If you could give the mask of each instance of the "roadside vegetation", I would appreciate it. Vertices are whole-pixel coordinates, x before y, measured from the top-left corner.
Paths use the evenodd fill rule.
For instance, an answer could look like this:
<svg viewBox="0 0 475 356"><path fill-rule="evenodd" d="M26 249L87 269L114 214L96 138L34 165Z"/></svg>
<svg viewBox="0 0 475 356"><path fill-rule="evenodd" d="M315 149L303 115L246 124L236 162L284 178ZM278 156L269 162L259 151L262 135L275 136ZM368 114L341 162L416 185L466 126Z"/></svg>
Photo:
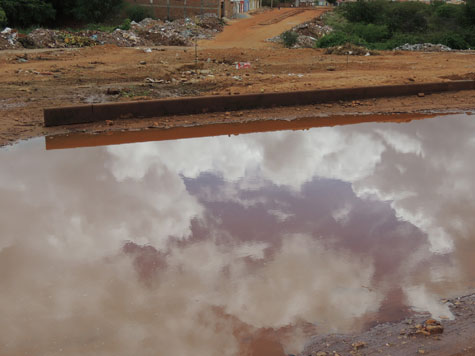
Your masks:
<svg viewBox="0 0 475 356"><path fill-rule="evenodd" d="M375 0L371 1L359 0L355 2L344 3L332 12L326 14L324 18L325 23L333 28L333 32L322 37L317 43L317 47L324 48L350 43L373 49L387 50L406 44L427 43L442 44L454 49L462 49L475 48L475 0L468 0L463 4L457 5L436 1L430 4L415 1L401 2L395 2L384 0Z"/></svg>
<svg viewBox="0 0 475 356"><path fill-rule="evenodd" d="M298 35L296 32L290 31L286 31L281 35L282 41L284 45L286 48L290 48L294 46L297 43Z"/></svg>
<svg viewBox="0 0 475 356"><path fill-rule="evenodd" d="M111 31L119 26L125 29L131 21L140 21L147 17L152 17L151 12L146 8L136 5L125 4L122 0L0 0L0 27L10 26L9 27L19 28L21 32L25 32L36 27L65 28L71 27L92 28Z"/></svg>

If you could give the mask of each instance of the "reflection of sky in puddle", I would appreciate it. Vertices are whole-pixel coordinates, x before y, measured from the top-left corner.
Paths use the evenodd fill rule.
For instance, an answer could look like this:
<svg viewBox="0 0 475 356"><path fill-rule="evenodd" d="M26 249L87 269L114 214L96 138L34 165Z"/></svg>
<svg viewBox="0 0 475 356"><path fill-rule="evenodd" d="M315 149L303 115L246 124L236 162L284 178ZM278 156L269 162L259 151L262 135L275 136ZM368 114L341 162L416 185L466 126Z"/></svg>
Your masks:
<svg viewBox="0 0 475 356"><path fill-rule="evenodd" d="M297 352L310 333L355 330L378 320L393 320L407 314L410 308L431 312L435 317L452 317L438 298L474 288L474 220L475 168L471 163L475 154L475 121L468 116L460 115L401 124L369 124L295 132L289 131L47 152L42 151L40 139L0 150L0 286L0 348L8 354L77 354L86 352L100 355L161 354L196 355L277 354L283 350L274 340L277 334L285 352Z"/></svg>

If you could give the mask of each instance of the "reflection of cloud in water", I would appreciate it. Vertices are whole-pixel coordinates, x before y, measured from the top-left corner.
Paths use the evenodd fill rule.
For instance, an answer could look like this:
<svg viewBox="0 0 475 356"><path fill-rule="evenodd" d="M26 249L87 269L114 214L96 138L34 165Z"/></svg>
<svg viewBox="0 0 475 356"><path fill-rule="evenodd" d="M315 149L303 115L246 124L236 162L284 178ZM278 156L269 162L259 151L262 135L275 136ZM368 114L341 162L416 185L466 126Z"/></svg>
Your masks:
<svg viewBox="0 0 475 356"><path fill-rule="evenodd" d="M2 302L0 306L0 318L2 352L14 355L24 354L77 355L81 354L108 355L155 355L162 352L180 355L236 355L238 347L232 332L232 324L225 323L213 310L193 301L193 296L182 283L185 278L175 281L164 279L157 288L149 289L138 281L130 260L123 255L105 260L96 260L86 263L69 259L67 255L60 255L55 250L46 248L34 252L24 247L11 247L3 250L0 255L0 277L2 285ZM16 273L4 273L13 269Z"/></svg>
<svg viewBox="0 0 475 356"><path fill-rule="evenodd" d="M462 253L457 247L466 239L473 239L474 186L475 168L470 163L474 155L473 134L475 123L467 116L459 116L417 121L407 124L366 124L354 126L317 129L306 132L287 132L247 135L233 138L237 148L229 157L228 138L216 138L207 141L201 150L194 150L185 140L179 143L175 152L188 152L186 168L181 167L179 162L170 155L165 159L173 162L175 169L186 176L186 170L190 170L189 161L202 163L201 155L211 157L213 152L222 152L233 163L222 165L211 162L201 167L205 171L218 172L224 179L234 184L219 188L214 200L234 201L248 207L264 201L262 197L244 196L234 187L243 186L248 177L262 186L268 181L278 185L286 185L298 191L315 176L342 180L350 183L358 197L389 201L398 218L411 223L427 235L431 253L450 253L455 260ZM468 261L462 265L452 261L458 270L452 277L464 280L472 266ZM342 223L346 222L349 207L344 205L334 209L333 218ZM408 274L421 273L419 264L413 263L415 270ZM285 209L275 209L270 212L282 212L286 215L293 214ZM438 283L442 280L427 274L428 279ZM474 246L464 243L472 252Z"/></svg>
<svg viewBox="0 0 475 356"><path fill-rule="evenodd" d="M408 300L408 304L412 306L416 311L427 312L431 313L433 317L438 319L443 318L448 318L452 319L454 318L447 304L441 304L436 295L430 292L423 285L421 286L406 287L404 291Z"/></svg>
<svg viewBox="0 0 475 356"><path fill-rule="evenodd" d="M36 151L38 140L0 152L0 227L0 281L2 288L0 311L0 342L11 353L84 353L128 355L143 349L143 355L154 354L159 350L182 355L233 355L239 353L240 339L233 333L237 320L252 327L279 328L302 322L317 323L322 329L342 331L369 312L377 312L389 288L401 288L410 306L430 311L436 316L449 316L437 297L448 291L440 286L451 280L450 286L462 291L467 281L475 281L473 264L474 238L474 168L470 163L475 153L472 134L475 123L463 117L416 121L408 125L372 124L291 132L197 139L45 153ZM133 256L118 253L125 240L155 246L163 261L146 284L138 278ZM415 226L428 236L428 246Z"/></svg>
<svg viewBox="0 0 475 356"><path fill-rule="evenodd" d="M75 260L46 245L34 250L21 245L3 249L0 255L0 278L2 285L1 326L0 342L7 353L21 354L31 352L57 354L76 354L93 350L97 354L131 355L140 350L142 355L153 355L159 350L182 355L239 355L238 341L233 334L233 323L215 308L222 309L224 313L254 327L278 328L304 320L327 320L322 330L329 329L344 330L353 324L351 319L377 309L380 296L360 286L370 285L373 271L370 262L324 248L319 242L305 236L288 237L273 257L257 268L247 263L247 258L261 259L266 245L261 243L254 244L218 245L210 240L188 244L181 248L172 248L166 259L166 267L156 271L148 287L139 282L131 260L125 254L86 261Z"/></svg>
<svg viewBox="0 0 475 356"><path fill-rule="evenodd" d="M308 132L281 132L269 134L256 134L234 137L232 146L227 137L220 137L191 140L182 140L172 145L165 143L150 143L145 146L130 148L123 146L113 147L109 149L120 158L114 171L120 176L137 173L159 161L174 171L193 178L204 172L215 172L221 174L225 180L242 182L238 178L259 176L255 183L264 179L278 185L286 185L298 190L315 176L337 179L352 183L355 192L362 197L372 195L381 200L391 201L397 215L403 220L408 221L427 233L433 252L446 253L453 249L453 235L449 230L465 231L464 226L456 216L444 217L446 204L462 199L468 200L474 197L473 186L474 168L469 163L475 152L471 133L475 124L468 118L446 118L418 121L408 124L365 124L347 127L314 129ZM129 164L132 156L139 167ZM458 121L457 125L452 124L454 120Z"/></svg>
<svg viewBox="0 0 475 356"><path fill-rule="evenodd" d="M165 246L169 237L184 238L190 235L190 220L202 213L201 206L187 191L182 179L165 166L157 164L153 170L148 168L140 181L129 179L117 180L103 164L111 161L111 156L103 149L92 149L56 152L34 152L26 147L19 147L7 155L12 158L3 161L0 176L0 184L2 211L0 222L2 229L0 248L14 242L18 243L26 239L30 246L47 244L68 254L82 259L111 253L119 248L123 241L130 240L140 243L149 243L161 249ZM23 189L11 189L10 182L15 182Z"/></svg>
<svg viewBox="0 0 475 356"><path fill-rule="evenodd" d="M230 355L239 353L238 341L233 334L233 324L227 322L220 311L254 327L278 328L303 321L327 320L324 327L337 329L351 325L352 319L377 308L380 296L361 287L370 284L373 272L371 262L323 247L320 243L305 235L290 236L264 260L268 242L238 241L229 245L217 244L212 238L183 244L168 242L169 237L174 236L179 239L189 237L191 220L203 214L203 206L188 193L180 176L158 160L135 175L118 173L124 160L108 153L104 148L46 153L33 151L28 147L31 143L17 148L1 158L5 170L0 171L0 187L2 194L2 229L0 259L0 279L3 291L0 312L2 316L0 342L11 353L29 352L74 354L96 350L96 354L130 355L139 348L145 354L155 354L157 349L164 349L171 353L187 355ZM164 269L158 269L150 283L141 283L130 257L118 254L123 242L128 240L150 244L166 252ZM289 337L289 344L294 344L294 338Z"/></svg>

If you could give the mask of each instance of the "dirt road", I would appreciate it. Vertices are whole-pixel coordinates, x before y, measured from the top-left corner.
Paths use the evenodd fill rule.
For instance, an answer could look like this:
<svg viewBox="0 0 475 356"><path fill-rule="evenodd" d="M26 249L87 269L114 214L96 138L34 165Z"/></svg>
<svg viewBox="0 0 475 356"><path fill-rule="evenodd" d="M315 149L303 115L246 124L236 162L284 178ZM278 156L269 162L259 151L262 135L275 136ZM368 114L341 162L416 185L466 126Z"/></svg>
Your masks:
<svg viewBox="0 0 475 356"><path fill-rule="evenodd" d="M233 20L225 28L223 32L217 35L215 39L211 41L202 41L198 44L203 48L256 48L270 47L271 43L265 41L268 39L277 36L299 24L311 20L329 10L325 8L315 9L282 8L257 14L249 18L241 20Z"/></svg>

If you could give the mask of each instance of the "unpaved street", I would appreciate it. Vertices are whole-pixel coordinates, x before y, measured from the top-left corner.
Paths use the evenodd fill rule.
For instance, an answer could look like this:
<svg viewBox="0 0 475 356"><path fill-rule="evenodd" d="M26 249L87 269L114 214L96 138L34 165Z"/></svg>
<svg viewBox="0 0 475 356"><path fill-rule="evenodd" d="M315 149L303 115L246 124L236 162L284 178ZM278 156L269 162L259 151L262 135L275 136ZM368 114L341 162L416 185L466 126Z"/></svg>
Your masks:
<svg viewBox="0 0 475 356"><path fill-rule="evenodd" d="M282 33L301 23L308 21L324 13L328 9L310 9L310 10L290 8L283 8L272 11L264 12L246 19L240 20L232 20L222 33L218 34L214 40L210 41L200 41L199 45L203 48L242 48L253 49L269 47L270 45L266 40Z"/></svg>

